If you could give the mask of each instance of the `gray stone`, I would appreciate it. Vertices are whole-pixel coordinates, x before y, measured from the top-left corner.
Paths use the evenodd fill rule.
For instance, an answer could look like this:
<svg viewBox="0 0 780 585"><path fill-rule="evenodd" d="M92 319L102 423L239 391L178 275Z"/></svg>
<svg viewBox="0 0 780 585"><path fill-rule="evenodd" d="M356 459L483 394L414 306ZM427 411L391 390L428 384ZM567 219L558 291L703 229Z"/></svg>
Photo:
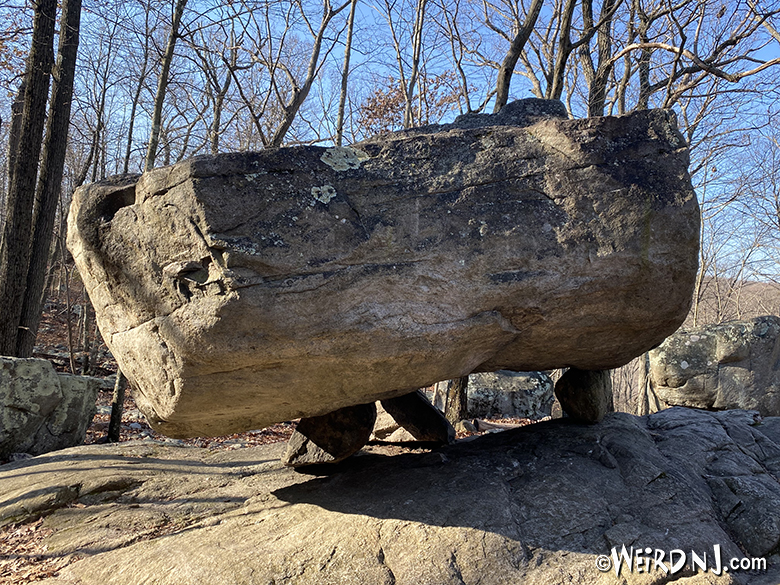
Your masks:
<svg viewBox="0 0 780 585"><path fill-rule="evenodd" d="M598 424L585 426L558 419L456 443L435 452L389 455L398 448L371 447L325 476L302 475L279 464L284 444L225 451L133 443L83 447L0 467L0 522L25 521L44 515L46 556L56 559L76 554L73 563L43 585L125 585L132 582L165 585L249 585L271 583L278 585L390 585L612 584L765 585L780 582L780 535L780 445L773 439L779 418L756 425L752 411L707 412L677 407L642 418L615 412ZM597 555L610 555L612 547L645 548L708 555L711 564L714 544L721 546L722 559L768 556L768 570L761 572L704 573L622 570L620 577L596 570Z"/></svg>
<svg viewBox="0 0 780 585"><path fill-rule="evenodd" d="M419 391L395 398L382 400L381 405L387 413L416 440L444 444L451 443L455 438L455 431L453 427L440 411L432 405L422 392ZM391 438L387 440L395 440Z"/></svg>
<svg viewBox="0 0 780 585"><path fill-rule="evenodd" d="M678 331L649 353L650 369L650 390L654 395L651 404L658 402L661 408L676 405L715 410L740 408L757 410L764 416L780 416L780 316L764 316L745 321L731 322Z"/></svg>
<svg viewBox="0 0 780 585"><path fill-rule="evenodd" d="M291 467L337 463L359 451L369 440L376 418L376 409L374 403L342 408L322 416L301 419L289 441L286 453L283 458L284 465Z"/></svg>
<svg viewBox="0 0 780 585"><path fill-rule="evenodd" d="M370 440L384 440L400 428L400 426L391 415L384 410L380 403L376 404L377 416Z"/></svg>
<svg viewBox="0 0 780 585"><path fill-rule="evenodd" d="M504 417L539 419L550 415L554 399L553 382L549 375L543 372L521 372L500 371L496 372L473 374L469 376L468 392L468 417L493 418Z"/></svg>
<svg viewBox="0 0 780 585"><path fill-rule="evenodd" d="M591 423L600 422L607 413L613 411L612 387L610 373L609 371L588 371L570 368L555 382L555 395L560 403L562 410L569 417L580 422Z"/></svg>
<svg viewBox="0 0 780 585"><path fill-rule="evenodd" d="M134 388L136 400L155 430L176 437L224 434L406 394L436 382L482 371L535 371L570 366L586 369L616 368L654 346L678 328L688 312L697 270L699 210L687 171L688 150L671 111L642 111L627 116L567 120L560 105L531 100L509 105L504 113L468 119L460 124L395 133L343 148L305 146L199 157L138 176L116 178L78 189L69 216L68 243L95 309L103 337Z"/></svg>
<svg viewBox="0 0 780 585"><path fill-rule="evenodd" d="M0 459L6 459L13 453L27 453L36 455L81 444L96 411L96 399L99 386L97 379L56 373L50 362L42 359L28 358L0 357Z"/></svg>

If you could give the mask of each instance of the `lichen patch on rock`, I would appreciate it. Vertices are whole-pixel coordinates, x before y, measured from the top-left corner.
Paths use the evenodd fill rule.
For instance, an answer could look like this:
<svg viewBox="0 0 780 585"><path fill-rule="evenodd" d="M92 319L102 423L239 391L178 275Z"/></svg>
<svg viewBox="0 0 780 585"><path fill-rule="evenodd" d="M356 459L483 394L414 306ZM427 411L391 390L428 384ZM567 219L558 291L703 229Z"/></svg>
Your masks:
<svg viewBox="0 0 780 585"><path fill-rule="evenodd" d="M348 147L333 147L326 150L321 157L322 161L336 171L344 171L359 168L361 163L369 158L368 154L358 148Z"/></svg>
<svg viewBox="0 0 780 585"><path fill-rule="evenodd" d="M328 204L337 194L335 188L331 185L326 184L320 187L315 186L311 188L311 193L315 200L320 202L324 204Z"/></svg>

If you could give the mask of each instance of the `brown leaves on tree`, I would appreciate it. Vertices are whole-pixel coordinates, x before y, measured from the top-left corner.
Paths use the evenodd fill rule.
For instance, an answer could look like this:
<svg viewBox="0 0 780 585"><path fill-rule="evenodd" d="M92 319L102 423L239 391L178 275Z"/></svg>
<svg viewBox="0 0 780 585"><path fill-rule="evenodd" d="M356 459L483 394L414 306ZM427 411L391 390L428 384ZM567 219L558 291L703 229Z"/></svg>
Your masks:
<svg viewBox="0 0 780 585"><path fill-rule="evenodd" d="M359 109L358 123L368 136L403 129L404 113L406 103L403 89L400 81L391 76L383 81L363 103ZM437 123L449 112L456 108L459 101L459 90L454 72L448 71L432 76L420 75L418 86L422 89L412 97L412 112L413 126L420 126Z"/></svg>

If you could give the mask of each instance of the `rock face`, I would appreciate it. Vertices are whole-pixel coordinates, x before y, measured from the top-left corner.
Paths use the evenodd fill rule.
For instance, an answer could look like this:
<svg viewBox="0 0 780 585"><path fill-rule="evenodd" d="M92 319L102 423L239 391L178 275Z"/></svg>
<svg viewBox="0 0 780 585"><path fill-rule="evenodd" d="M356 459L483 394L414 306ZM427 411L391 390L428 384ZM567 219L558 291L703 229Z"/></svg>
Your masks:
<svg viewBox="0 0 780 585"><path fill-rule="evenodd" d="M505 416L516 418L524 418L539 419L550 415L554 399L552 378L544 372L521 372L500 371L470 375L467 389L468 417L473 418L493 418Z"/></svg>
<svg viewBox="0 0 780 585"><path fill-rule="evenodd" d="M697 267L699 209L687 174L688 152L671 111L645 111L618 118L565 119L561 103L532 101L511 104L496 116L467 116L456 123L391 134L346 148L299 147L200 157L138 176L116 178L84 187L75 194L69 218L68 243L96 310L102 335L136 391L135 399L156 430L174 437L227 433L405 394L435 382L479 371L534 371L569 366L596 370L619 366L652 347L678 328L688 310Z"/></svg>
<svg viewBox="0 0 780 585"><path fill-rule="evenodd" d="M780 316L764 316L747 321L731 322L675 333L649 354L650 372L650 390L654 395L656 408L677 405L716 410L736 408L755 409L765 416L780 416Z"/></svg>
<svg viewBox="0 0 780 585"><path fill-rule="evenodd" d="M44 359L0 357L0 459L4 459L13 453L27 453L36 455L81 444L85 438L87 429L95 413L98 388L97 380L89 378L56 373L50 362Z"/></svg>
<svg viewBox="0 0 780 585"><path fill-rule="evenodd" d="M279 585L391 585L611 584L660 585L674 581L688 585L776 585L780 580L780 419L771 417L756 425L752 412L736 411L717 413L675 407L643 418L615 412L594 426L557 420L456 443L439 451L388 456L379 448L356 455L328 476L305 475L283 467L278 460L284 444L215 453L206 449L166 447L149 443L80 447L55 455L17 462L0 468L0 523L46 516L43 527L54 531L45 541L47 556L62 557L78 552L80 558L47 585L125 585L132 582L165 585L250 585L272 583ZM692 551L708 557L708 573L645 571L598 572L596 558L624 545L628 551L648 547L662 551L682 550L690 563ZM767 569L758 573L730 571L714 575L714 545L720 545L721 558L767 557Z"/></svg>

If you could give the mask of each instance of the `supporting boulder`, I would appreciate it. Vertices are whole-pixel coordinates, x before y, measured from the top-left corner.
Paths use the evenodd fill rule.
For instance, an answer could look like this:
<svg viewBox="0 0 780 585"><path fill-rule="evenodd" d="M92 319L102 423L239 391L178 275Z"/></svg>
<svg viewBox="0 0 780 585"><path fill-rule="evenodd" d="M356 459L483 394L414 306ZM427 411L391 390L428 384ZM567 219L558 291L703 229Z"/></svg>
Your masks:
<svg viewBox="0 0 780 585"><path fill-rule="evenodd" d="M585 371L570 367L555 384L555 394L561 405L562 410L571 418L580 422L589 423L596 423L601 421L607 413L614 410L613 403L611 378L609 371Z"/></svg>
<svg viewBox="0 0 780 585"><path fill-rule="evenodd" d="M412 435L417 441L430 442L444 445L453 442L455 438L455 431L453 427L437 408L432 405L419 389L418 391L399 397L382 400L381 405L393 418L397 423Z"/></svg>
<svg viewBox="0 0 780 585"><path fill-rule="evenodd" d="M176 437L226 434L300 417L315 417L345 407L401 396L441 380L458 378L475 371L538 371L570 366L590 371L618 367L658 344L680 326L688 311L697 269L699 210L687 171L688 150L671 111L641 111L626 116L570 120L559 101L527 100L511 103L497 115L466 115L451 124L389 134L348 147L303 146L195 158L139 176L125 176L82 187L75 193L69 217L68 244L94 306L102 335L134 389L135 400L155 430Z"/></svg>
<svg viewBox="0 0 780 585"><path fill-rule="evenodd" d="M337 463L359 451L369 440L376 418L376 406L371 403L339 409L322 416L301 419L288 442L287 450L282 460L283 464L290 467L298 467L310 465Z"/></svg>

